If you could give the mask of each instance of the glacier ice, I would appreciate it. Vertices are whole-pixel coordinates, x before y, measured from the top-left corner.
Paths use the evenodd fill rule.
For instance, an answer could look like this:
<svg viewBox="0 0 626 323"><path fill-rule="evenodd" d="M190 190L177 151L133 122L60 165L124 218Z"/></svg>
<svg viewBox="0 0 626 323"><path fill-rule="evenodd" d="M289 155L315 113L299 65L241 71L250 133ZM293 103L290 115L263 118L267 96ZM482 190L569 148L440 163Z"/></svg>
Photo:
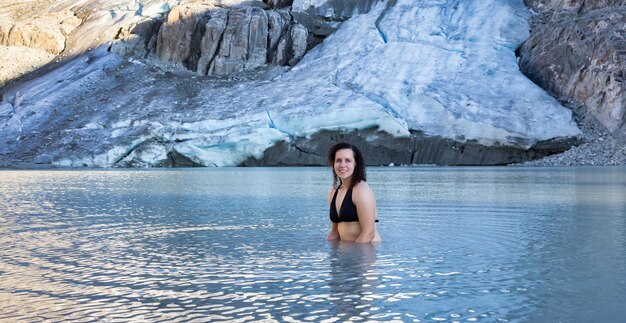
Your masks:
<svg viewBox="0 0 626 323"><path fill-rule="evenodd" d="M412 131L457 141L527 149L538 142L580 136L580 131L572 120L571 112L521 74L516 62L515 48L528 37L528 12L521 0L429 0L423 1L399 0L394 3L381 2L368 13L351 18L321 44L310 51L298 65L269 78L242 82L231 86L217 86L209 79L187 96L156 81L163 74L141 64L125 64L123 60L101 48L73 61L59 69L12 90L22 92L27 99L20 110L12 115L34 129L44 124L51 133L66 127L77 129L51 147L52 162L60 165L106 167L120 165L161 166L172 150L199 165L229 166L239 164L248 158L260 158L265 150L278 142L309 137L323 130L346 131L375 128L399 138L411 136ZM102 88L85 101L94 100L100 94L102 105L72 113L76 119L71 123L49 118L51 109L84 91ZM116 85L116 77L105 71L114 69L131 74L144 74L130 93ZM0 136L5 137L16 131L9 120L0 125ZM81 150L67 150L67 142L86 146ZM13 143L4 153L10 155L21 144ZM37 115L31 116L29 111L37 111Z"/></svg>

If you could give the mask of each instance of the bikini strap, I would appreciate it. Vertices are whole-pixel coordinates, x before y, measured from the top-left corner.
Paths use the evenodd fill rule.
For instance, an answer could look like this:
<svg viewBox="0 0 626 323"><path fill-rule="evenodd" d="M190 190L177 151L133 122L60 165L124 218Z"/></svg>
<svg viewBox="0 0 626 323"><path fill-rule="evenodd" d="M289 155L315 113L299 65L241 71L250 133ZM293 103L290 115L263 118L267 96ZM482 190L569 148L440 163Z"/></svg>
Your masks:
<svg viewBox="0 0 626 323"><path fill-rule="evenodd" d="M331 202L333 203L333 208L334 206L335 208L334 203L336 200L337 194L338 196L338 191L341 186L341 183L340 183L335 190L335 193L333 194L333 198Z"/></svg>

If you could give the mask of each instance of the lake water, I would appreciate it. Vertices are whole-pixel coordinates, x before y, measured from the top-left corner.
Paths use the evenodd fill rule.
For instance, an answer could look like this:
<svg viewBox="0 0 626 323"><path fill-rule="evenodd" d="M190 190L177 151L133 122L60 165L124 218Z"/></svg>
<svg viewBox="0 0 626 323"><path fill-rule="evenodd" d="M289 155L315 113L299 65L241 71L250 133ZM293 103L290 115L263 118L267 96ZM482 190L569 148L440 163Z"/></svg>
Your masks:
<svg viewBox="0 0 626 323"><path fill-rule="evenodd" d="M242 168L139 170L0 171L0 321L152 321L330 321L360 320L434 322L614 322L626 320L626 167L568 168L454 167L368 168L369 182L377 197L380 233L384 241L378 246L325 242L329 223L326 197L332 177L328 168Z"/></svg>

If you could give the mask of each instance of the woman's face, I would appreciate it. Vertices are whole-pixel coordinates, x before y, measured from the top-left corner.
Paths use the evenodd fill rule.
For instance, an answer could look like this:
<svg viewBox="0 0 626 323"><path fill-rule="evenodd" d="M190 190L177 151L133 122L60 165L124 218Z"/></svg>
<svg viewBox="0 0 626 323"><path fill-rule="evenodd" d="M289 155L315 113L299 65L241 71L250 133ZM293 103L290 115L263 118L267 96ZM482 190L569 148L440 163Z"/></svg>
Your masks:
<svg viewBox="0 0 626 323"><path fill-rule="evenodd" d="M354 152L350 149L340 149L335 153L334 168L335 174L343 181L350 178L354 171L356 164L354 158Z"/></svg>

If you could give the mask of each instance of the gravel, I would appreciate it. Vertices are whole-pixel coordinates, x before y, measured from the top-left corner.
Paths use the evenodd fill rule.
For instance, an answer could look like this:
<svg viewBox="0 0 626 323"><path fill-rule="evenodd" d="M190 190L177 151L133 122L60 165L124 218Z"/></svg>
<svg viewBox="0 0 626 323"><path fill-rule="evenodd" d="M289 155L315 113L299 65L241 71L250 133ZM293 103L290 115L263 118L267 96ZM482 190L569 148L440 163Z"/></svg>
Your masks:
<svg viewBox="0 0 626 323"><path fill-rule="evenodd" d="M626 133L612 133L596 119L592 116L583 114L580 105L570 102L563 102L564 106L571 107L579 127L583 133L582 138L582 144L562 153L548 156L542 159L531 161L515 165L530 166L572 166L587 165L591 166L626 165Z"/></svg>

